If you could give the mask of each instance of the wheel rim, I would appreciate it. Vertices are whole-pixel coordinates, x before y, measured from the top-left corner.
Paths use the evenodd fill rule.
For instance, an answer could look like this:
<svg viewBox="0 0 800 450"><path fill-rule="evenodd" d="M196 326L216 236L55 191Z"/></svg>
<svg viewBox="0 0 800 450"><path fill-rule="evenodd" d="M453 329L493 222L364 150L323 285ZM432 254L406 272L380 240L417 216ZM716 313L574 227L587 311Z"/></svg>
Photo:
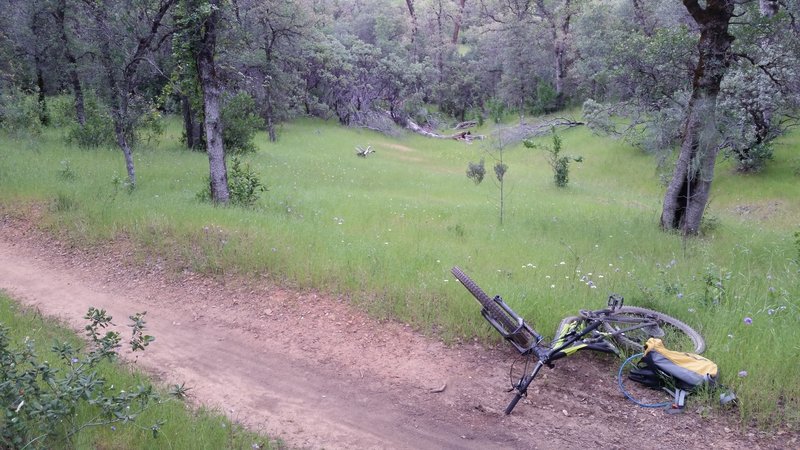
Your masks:
<svg viewBox="0 0 800 450"><path fill-rule="evenodd" d="M684 352L697 352L697 344L692 337L676 326L656 318L656 325L649 327L638 328L624 333L617 336L617 340L621 342L624 346L633 351L641 351L649 338L654 337L661 339L667 347L672 350ZM617 331L629 328L634 324L624 322L612 321L608 321L606 324L610 330ZM636 318L640 318L641 314L621 312L617 316Z"/></svg>

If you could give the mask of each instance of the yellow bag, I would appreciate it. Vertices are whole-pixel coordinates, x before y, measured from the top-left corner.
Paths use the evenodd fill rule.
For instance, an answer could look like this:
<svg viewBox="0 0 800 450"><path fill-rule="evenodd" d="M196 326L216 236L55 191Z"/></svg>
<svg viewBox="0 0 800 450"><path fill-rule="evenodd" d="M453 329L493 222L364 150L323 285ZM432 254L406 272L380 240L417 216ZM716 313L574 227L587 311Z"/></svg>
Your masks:
<svg viewBox="0 0 800 450"><path fill-rule="evenodd" d="M704 357L693 353L673 351L666 348L661 340L657 338L650 338L645 345L645 350L641 362L654 369L670 377L674 378L676 386L683 390L690 391L702 386L715 386L718 374L718 368L716 364Z"/></svg>

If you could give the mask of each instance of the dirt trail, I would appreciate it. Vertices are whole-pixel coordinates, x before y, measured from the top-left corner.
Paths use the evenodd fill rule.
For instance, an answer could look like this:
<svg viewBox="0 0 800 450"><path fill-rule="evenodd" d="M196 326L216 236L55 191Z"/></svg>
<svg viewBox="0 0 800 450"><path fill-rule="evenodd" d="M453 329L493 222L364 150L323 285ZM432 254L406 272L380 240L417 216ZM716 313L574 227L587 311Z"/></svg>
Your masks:
<svg viewBox="0 0 800 450"><path fill-rule="evenodd" d="M318 293L287 290L266 281L255 283L232 279L216 281L190 273L166 274L158 261L139 261L123 242L90 253L65 247L18 220L0 220L0 288L47 315L58 317L79 328L89 305L107 309L119 322L132 313L147 310L148 330L158 340L139 356L137 364L168 383L186 383L195 402L214 406L251 428L284 439L290 446L314 448L432 448L510 448L647 447L786 448L798 446L798 436L781 431L767 434L737 429L724 418L702 419L695 409L677 417L638 408L623 399L614 386L613 366L608 360L585 355L565 360L553 371L546 371L511 417L501 413L508 399L506 370L512 354L505 348L494 349L466 343L449 348L398 323L374 321L349 306L345 301Z"/></svg>

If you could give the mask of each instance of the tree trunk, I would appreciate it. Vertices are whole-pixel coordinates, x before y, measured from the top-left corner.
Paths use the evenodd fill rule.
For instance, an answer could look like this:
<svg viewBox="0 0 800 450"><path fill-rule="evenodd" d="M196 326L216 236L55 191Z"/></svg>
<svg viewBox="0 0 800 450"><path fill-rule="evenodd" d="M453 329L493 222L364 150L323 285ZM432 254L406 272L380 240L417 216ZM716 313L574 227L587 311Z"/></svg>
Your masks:
<svg viewBox="0 0 800 450"><path fill-rule="evenodd" d="M734 0L707 0L705 8L701 7L698 0L682 0L685 6L699 26L701 34L698 44L699 58L694 74L692 95L688 105L680 153L672 179L669 184L665 195L660 225L667 230L680 230L685 236L699 233L701 221L709 196L716 158L719 148L719 137L716 129L715 118L716 104L721 82L731 61L731 45L734 38L728 30L734 9Z"/></svg>
<svg viewBox="0 0 800 450"><path fill-rule="evenodd" d="M35 58L36 66L38 97L39 111L38 109L40 123L45 126L49 126L50 120L47 108L47 104L45 92L45 86L42 67L41 69L41 60L38 56Z"/></svg>
<svg viewBox="0 0 800 450"><path fill-rule="evenodd" d="M413 0L406 0L407 7L411 18L411 44L413 57L415 62L419 62L419 55L417 39L418 29L418 25L417 18L414 6Z"/></svg>
<svg viewBox="0 0 800 450"><path fill-rule="evenodd" d="M452 38L452 45L457 45L463 18L464 9L466 0L457 0L459 6L458 11L454 19L454 30Z"/></svg>
<svg viewBox="0 0 800 450"><path fill-rule="evenodd" d="M204 147L202 136L203 132L203 126L202 122L198 116L197 112L192 106L192 102L188 95L181 95L181 101L184 125L184 132L186 136L186 144L188 149L195 150L202 150Z"/></svg>
<svg viewBox="0 0 800 450"><path fill-rule="evenodd" d="M648 25L646 15L643 4L643 0L634 0L632 1L634 12L634 17L636 22L638 26L645 36L650 37L653 35L652 27Z"/></svg>
<svg viewBox="0 0 800 450"><path fill-rule="evenodd" d="M66 0L59 0L57 7L53 14L57 22L58 28L61 34L62 50L64 56L68 63L68 71L73 91L76 119L82 128L86 122L84 97L80 80L77 70L77 61L70 47L68 38L65 17L66 7Z"/></svg>
<svg viewBox="0 0 800 450"><path fill-rule="evenodd" d="M227 182L227 173L222 136L222 131L220 99L220 85L216 71L214 58L217 28L219 21L219 14L220 0L211 0L212 11L204 23L201 40L201 47L197 57L197 64L203 93L204 113L204 121L206 136L206 145L209 162L211 195L214 202L220 204L227 204L229 200L229 194Z"/></svg>
<svg viewBox="0 0 800 450"><path fill-rule="evenodd" d="M136 176L131 147L128 141L128 88L122 79L122 82L117 75L111 51L109 21L103 6L95 5L95 20L101 34L99 41L100 59L106 74L108 86L111 96L111 112L117 143L124 156L129 185L132 189L136 187Z"/></svg>

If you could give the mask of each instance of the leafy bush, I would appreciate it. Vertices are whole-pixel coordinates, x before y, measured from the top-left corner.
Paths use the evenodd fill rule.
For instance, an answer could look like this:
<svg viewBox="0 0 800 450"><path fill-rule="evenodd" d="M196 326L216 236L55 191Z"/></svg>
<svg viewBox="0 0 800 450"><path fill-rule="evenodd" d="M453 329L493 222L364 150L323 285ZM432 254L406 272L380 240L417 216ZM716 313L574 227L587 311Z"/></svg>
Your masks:
<svg viewBox="0 0 800 450"><path fill-rule="evenodd" d="M536 100L533 106L533 113L539 115L554 112L557 108L557 99L558 97L556 91L551 84L544 81L540 81L537 86L537 93Z"/></svg>
<svg viewBox="0 0 800 450"><path fill-rule="evenodd" d="M0 397L5 405L2 430L0 430L0 447L30 449L68 447L73 436L84 428L132 422L159 397L151 385L143 384L122 391L106 384L105 378L98 373L98 366L105 360L113 360L118 356L117 349L121 347L122 337L115 331L101 332L112 323L105 311L91 307L84 318L90 322L85 328L90 341L90 351L81 351L69 343L54 343L53 350L61 361L54 364L38 359L32 339L18 346L11 342L8 329L0 324ZM155 338L144 334L144 312L130 316L133 332L129 343L133 351L144 350ZM85 405L97 410L90 420L80 423L76 411ZM157 422L149 427L155 438L163 422Z"/></svg>
<svg viewBox="0 0 800 450"><path fill-rule="evenodd" d="M773 152L773 147L770 143L764 142L765 143L755 144L747 148L739 148L735 146L731 149L726 150L726 155L735 159L736 163L736 170L743 173L758 172L763 170L767 163L774 159Z"/></svg>
<svg viewBox="0 0 800 450"><path fill-rule="evenodd" d="M481 159L479 163L475 163L471 162L468 163L468 169L466 173L467 177L473 180L476 185L481 183L484 177L486 172L484 159Z"/></svg>
<svg viewBox="0 0 800 450"><path fill-rule="evenodd" d="M259 193L267 190L249 164L243 163L237 158L233 158L228 180L230 199L232 204L245 207L252 207L259 198Z"/></svg>
<svg viewBox="0 0 800 450"><path fill-rule="evenodd" d="M486 107L488 110L489 116L494 123L500 123L506 113L506 106L501 100L495 99L491 99L486 102Z"/></svg>
<svg viewBox="0 0 800 450"><path fill-rule="evenodd" d="M0 91L0 128L4 129L8 132L18 137L31 136L37 136L42 133L43 126L40 117L40 112L41 108L36 95L27 94L16 88L11 88L6 91Z"/></svg>
<svg viewBox="0 0 800 450"><path fill-rule="evenodd" d="M223 144L227 155L233 155L251 153L256 150L253 140L255 133L264 126L263 120L257 115L255 102L251 96L244 92L241 92L227 99L221 113L223 126Z"/></svg>
<svg viewBox="0 0 800 450"><path fill-rule="evenodd" d="M115 143L115 135L113 122L108 108L103 105L95 95L87 93L84 100L85 115L86 123L82 126L74 120L68 127L66 139L68 143L76 145L82 148L96 148L104 146L113 146Z"/></svg>
<svg viewBox="0 0 800 450"><path fill-rule="evenodd" d="M230 204L237 206L248 207L253 207L258 200L261 192L268 191L249 164L241 162L238 158L234 157L231 161L231 166L228 172L228 184ZM205 188L197 194L197 198L201 201L211 201L210 176L205 176Z"/></svg>

